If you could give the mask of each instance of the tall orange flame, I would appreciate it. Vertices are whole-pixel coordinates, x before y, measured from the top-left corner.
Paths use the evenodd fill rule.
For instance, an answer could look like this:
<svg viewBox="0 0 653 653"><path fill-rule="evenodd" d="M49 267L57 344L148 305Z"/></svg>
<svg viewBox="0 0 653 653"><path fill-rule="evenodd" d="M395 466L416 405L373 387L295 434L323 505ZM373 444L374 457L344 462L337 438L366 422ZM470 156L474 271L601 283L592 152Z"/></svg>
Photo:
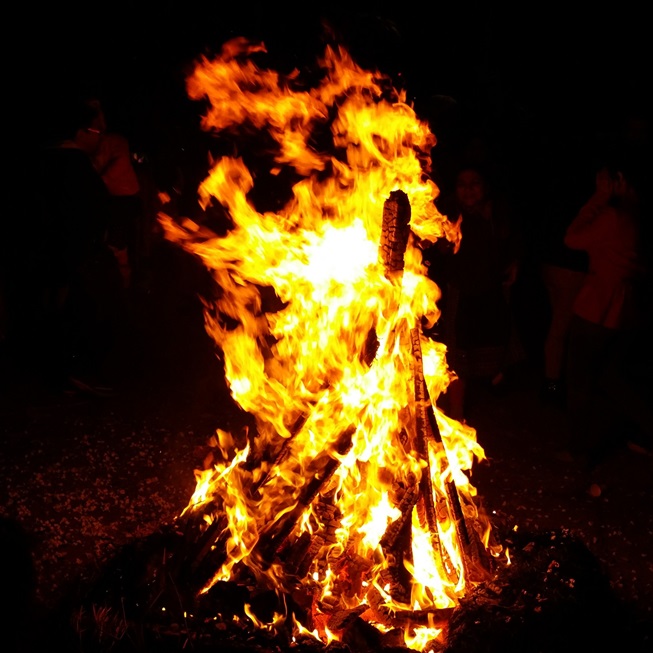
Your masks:
<svg viewBox="0 0 653 653"><path fill-rule="evenodd" d="M312 88L299 87L297 72L285 77L255 65L254 56L265 52L264 46L235 38L215 60L200 59L186 83L191 99L208 101L202 128L217 134L240 129L259 130L276 143L274 172L289 167L299 178L286 205L278 211L259 212L248 197L257 181L241 157L217 159L198 191L202 208L217 203L226 210L234 226L221 237L186 219L180 223L164 213L159 216L167 237L198 256L214 276L218 298L205 303L206 328L224 356L226 378L235 401L255 418L256 432L245 439L218 429L214 442L221 453L208 469L196 472L198 486L185 513L202 512L207 522L220 525L215 535L224 547L224 558L205 589L219 580L230 580L244 567L259 580L282 591L289 583L279 557L266 559L265 546L284 537L296 542L306 533L318 544L302 582L319 605L368 606L372 589L383 608L405 611L453 608L470 583L453 520L440 510L436 533L430 533L417 507L410 507L411 544L402 567L410 577L410 595L398 600L383 578L391 563L381 542L390 527L401 519L401 494L429 472L434 503L441 505L455 484L465 515L483 525L485 542L490 527L474 506L475 491L466 473L484 453L472 428L448 418L436 405L452 377L442 344L418 334L419 360L441 438L419 453L412 444L417 413L423 408L414 393L416 356L410 337L438 321L440 292L422 264L420 241L444 238L458 243L459 231L434 206L439 191L428 175L435 135L380 73L360 69L343 48L327 48L320 64L323 78ZM401 276L388 276L379 255L384 203L393 191L405 192L411 207L410 233ZM406 642L421 650L440 630L428 624L407 631ZM282 305L266 313L260 291L272 287ZM358 561L358 578L343 580L343 559ZM317 150L317 132L330 134L330 152ZM332 636L326 627L316 633L325 640ZM378 345L368 358L372 333ZM433 546L435 536L442 549L439 556Z"/></svg>

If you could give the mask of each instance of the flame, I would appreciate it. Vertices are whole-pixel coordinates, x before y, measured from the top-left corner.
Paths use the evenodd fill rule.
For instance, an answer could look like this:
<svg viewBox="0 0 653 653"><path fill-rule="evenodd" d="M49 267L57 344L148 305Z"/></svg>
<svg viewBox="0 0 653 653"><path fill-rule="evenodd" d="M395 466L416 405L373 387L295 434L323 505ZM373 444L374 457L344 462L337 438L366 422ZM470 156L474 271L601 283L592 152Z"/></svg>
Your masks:
<svg viewBox="0 0 653 653"><path fill-rule="evenodd" d="M207 469L196 472L197 487L185 512L202 514L224 548L224 559L203 590L220 580L234 579L242 569L281 591L289 584L282 564L266 559L265 545L290 523L286 537L295 542L306 532L320 545L302 582L316 598L316 613L326 600L345 608L367 605L373 591L383 607L398 611L455 607L469 583L452 519L440 511L436 534L444 553L436 556L433 536L416 506L411 509L412 548L402 565L411 578L411 596L399 601L383 578L391 563L381 543L388 528L403 516L399 506L404 491L429 472L434 502L441 506L454 483L468 517L484 521L472 502L476 493L467 476L475 459L485 457L474 430L447 417L436 405L452 378L443 344L419 336L424 379L442 438L420 456L405 435L415 431L414 360L410 332L438 321L440 292L422 264L420 243L445 238L458 244L460 231L438 212L434 203L439 191L428 175L435 137L384 75L360 69L344 48L327 47L320 63L321 79L308 90L296 71L285 77L254 64L266 48L239 38L228 42L215 60L200 58L187 80L188 95L209 107L202 119L202 128L215 134L260 131L274 144L272 173L290 169L296 179L287 203L279 210L258 210L250 198L257 178L241 156L224 156L213 162L197 193L201 207L221 206L232 224L223 236L187 219L177 220L162 212L159 218L167 236L201 259L216 281L216 298L205 298L205 324L223 357L226 377L234 400L255 418L255 430L242 435L218 431L215 440L216 458ZM397 189L407 194L411 210L410 233L400 278L388 276L379 257L384 201ZM406 640L421 651L442 629L432 625L407 629ZM281 304L273 310L266 308L262 292L271 288ZM325 642L334 637L323 622L318 632ZM379 345L368 360L370 333ZM355 560L353 570L342 563Z"/></svg>

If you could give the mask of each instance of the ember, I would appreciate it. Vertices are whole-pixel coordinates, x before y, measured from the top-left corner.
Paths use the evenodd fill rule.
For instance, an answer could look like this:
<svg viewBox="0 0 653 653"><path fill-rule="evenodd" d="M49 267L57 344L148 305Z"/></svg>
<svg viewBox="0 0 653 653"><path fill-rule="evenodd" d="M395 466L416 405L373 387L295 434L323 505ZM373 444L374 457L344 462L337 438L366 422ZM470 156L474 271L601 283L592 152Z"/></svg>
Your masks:
<svg viewBox="0 0 653 653"><path fill-rule="evenodd" d="M359 68L343 48L327 48L320 65L321 80L308 90L296 72L286 77L254 64L266 49L238 38L226 44L216 60L201 59L187 81L189 97L208 103L202 127L216 135L258 132L274 144L272 174L289 168L297 178L287 203L278 211L259 210L250 199L257 179L240 155L218 158L198 191L203 209L221 208L230 226L221 235L193 222L159 215L167 237L201 259L215 280L216 298L205 298L206 328L224 357L225 373L233 398L256 422L234 434L217 429L205 468L197 472L197 490L177 523L188 543L173 561L174 572L201 595L229 587L254 587L277 596L262 612L246 604L247 619L272 633L283 628L330 643L355 627L379 634L399 628L402 643L417 650L431 650L461 598L491 574L502 547L491 543L491 525L474 503L475 489L468 480L473 462L484 458L473 428L446 417L436 403L455 373L447 367L445 347L422 334L437 321L439 292L422 263L420 243L445 238L456 243L460 234L433 205L439 191L428 175L435 137L384 75ZM263 298L272 293L277 300L271 309Z"/></svg>

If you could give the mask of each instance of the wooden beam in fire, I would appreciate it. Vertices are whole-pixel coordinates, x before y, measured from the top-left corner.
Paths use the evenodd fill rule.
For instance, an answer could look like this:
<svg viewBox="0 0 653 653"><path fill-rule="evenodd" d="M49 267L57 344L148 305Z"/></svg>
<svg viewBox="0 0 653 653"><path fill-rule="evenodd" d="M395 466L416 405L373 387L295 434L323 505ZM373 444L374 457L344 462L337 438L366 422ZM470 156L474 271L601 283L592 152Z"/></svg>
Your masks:
<svg viewBox="0 0 653 653"><path fill-rule="evenodd" d="M415 396L418 439L420 443L417 450L422 455L420 448L424 448L427 465L423 472L422 478L429 476L428 488L425 484L423 499L427 500L427 515L429 527L437 529L437 519L446 508L453 519L462 556L463 568L466 579L472 582L480 582L488 579L491 574L491 558L481 542L476 527L469 528L461 503L459 491L448 467L450 467L446 445L441 436L433 406L424 376L421 348L421 331L416 327L411 334L415 367ZM446 502L439 496L437 508L433 502L433 489L430 482L430 469L428 465L428 443L430 439L442 454L440 458L442 464L439 473L448 477L445 482ZM447 557L443 557L444 562L451 567ZM432 511L436 512L434 517Z"/></svg>
<svg viewBox="0 0 653 653"><path fill-rule="evenodd" d="M287 546L279 552L279 557L286 561L286 569L298 578L305 578L310 571L323 575L326 569L327 562L325 556L318 556L325 546L336 544L336 531L340 524L341 514L340 510L333 501L333 491L325 495L320 493L312 504L313 512L318 523L316 531L311 533L305 532L293 542L289 542Z"/></svg>
<svg viewBox="0 0 653 653"><path fill-rule="evenodd" d="M313 502L322 488L332 476L340 465L340 460L332 456L330 452L326 452L315 460L312 466L313 476L303 487L294 509L285 514L278 520L269 523L260 533L259 541L254 553L259 556L264 564L270 564L274 556L283 544L294 528L297 522L306 510ZM334 451L343 456L350 449L355 428L351 427L340 434L334 445Z"/></svg>
<svg viewBox="0 0 653 653"><path fill-rule="evenodd" d="M413 326L410 335L414 364L415 401L414 414L414 436L413 447L424 465L418 484L414 487L406 489L400 501L401 517L389 526L381 542L388 561L386 584L388 593L394 600L403 601L407 589L401 581L404 557L411 555L410 524L413 507L417 506L418 512L431 536L434 551L441 563L441 567L451 581L457 582L458 574L440 538L438 524L450 518L455 527L463 562L463 571L466 578L472 581L487 577L486 571L489 567L487 553L475 536L477 532L467 527L457 488L451 474L445 483L446 495L434 488L431 479L429 455L429 442L433 442L443 453L442 460L447 464L446 449L440 433L424 376L421 348L421 329ZM384 205L380 252L387 279L400 284L403 273L405 252L410 232L411 206L407 195L402 191L393 191ZM386 610L380 589L374 588L370 594L370 602L375 613L389 624L397 619L397 612ZM448 470L444 468L437 471L444 473Z"/></svg>
<svg viewBox="0 0 653 653"><path fill-rule="evenodd" d="M445 459L446 455L441 439L437 442L438 438L433 437L432 426L428 417L428 410L432 408L424 376L420 337L420 331L418 327L411 329L411 340L414 364L415 404L415 449L424 465L420 479L420 502L423 508L423 519L430 535L433 548L441 562L441 566L450 581L455 584L458 580L458 575L446 549L442 544L439 533L438 522L443 522L451 516L447 499L432 483L431 467L428 448L430 440L435 440ZM452 512L456 515L456 507L452 505ZM456 492L453 501L458 496ZM446 471L441 468L440 473ZM437 509L435 501L437 496Z"/></svg>
<svg viewBox="0 0 653 653"><path fill-rule="evenodd" d="M409 199L405 192L397 190L392 191L384 203L383 212L380 251L381 258L385 268L386 277L392 280L400 280L403 274L405 253L410 233L411 207Z"/></svg>
<svg viewBox="0 0 653 653"><path fill-rule="evenodd" d="M204 510L191 511L186 518L186 524L184 540L188 540L188 533L191 528L198 528L203 519L203 515L214 512L214 517L210 524L178 555L174 568L177 574L189 574L194 580L194 584L202 586L210 577L226 560L226 544L229 536L228 523L225 515L220 513L219 508L214 502L210 502ZM270 469L277 467L286 459L289 451L290 445L306 422L306 414L301 414L295 421L290 430L291 436L284 440L275 457ZM269 471L253 483L249 491L253 496L269 478ZM261 463L261 459L254 455L245 462L248 468L257 468Z"/></svg>

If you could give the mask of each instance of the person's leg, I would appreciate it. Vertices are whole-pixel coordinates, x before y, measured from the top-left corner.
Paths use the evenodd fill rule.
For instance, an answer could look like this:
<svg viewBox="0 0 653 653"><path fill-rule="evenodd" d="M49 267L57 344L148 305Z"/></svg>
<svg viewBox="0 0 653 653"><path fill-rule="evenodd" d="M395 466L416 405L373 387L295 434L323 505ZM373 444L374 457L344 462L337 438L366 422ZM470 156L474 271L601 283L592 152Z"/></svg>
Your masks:
<svg viewBox="0 0 653 653"><path fill-rule="evenodd" d="M86 260L81 266L72 286L66 309L73 355L70 378L76 380L78 387L83 383L85 391L92 391L95 386L103 392L108 391L110 385L107 376L107 365L111 366L115 363L114 359L117 331L122 315L122 301L123 289L117 263L111 251L107 248L101 248Z"/></svg>
<svg viewBox="0 0 653 653"><path fill-rule="evenodd" d="M73 352L73 340L67 308L71 291L70 285L64 285L64 279L57 283L55 279L55 283L44 285L39 294L38 309L38 326L41 337L37 339L35 344L37 352L39 369L43 372L43 379L47 387L58 392L65 389Z"/></svg>
<svg viewBox="0 0 653 653"><path fill-rule="evenodd" d="M551 317L544 344L544 364L545 390L549 387L553 393L561 391L561 385L564 372L566 349L570 323L573 312L573 303L585 277L584 273L551 265L547 265L542 268L542 278L549 298L551 313Z"/></svg>
<svg viewBox="0 0 653 653"><path fill-rule="evenodd" d="M569 413L570 433L569 449L573 456L587 464L588 468L592 468L601 461L604 451L607 424L606 413L608 406L600 391L599 382L605 362L605 352L613 333L609 330L574 316L570 325L566 372L567 384L567 408Z"/></svg>
<svg viewBox="0 0 653 653"><path fill-rule="evenodd" d="M606 355L605 367L599 380L600 387L605 404L613 407L613 444L620 447L630 443L645 450L650 449L653 444L653 409L650 399L653 393L650 375L650 348L648 332L630 332L616 333L614 341Z"/></svg>

